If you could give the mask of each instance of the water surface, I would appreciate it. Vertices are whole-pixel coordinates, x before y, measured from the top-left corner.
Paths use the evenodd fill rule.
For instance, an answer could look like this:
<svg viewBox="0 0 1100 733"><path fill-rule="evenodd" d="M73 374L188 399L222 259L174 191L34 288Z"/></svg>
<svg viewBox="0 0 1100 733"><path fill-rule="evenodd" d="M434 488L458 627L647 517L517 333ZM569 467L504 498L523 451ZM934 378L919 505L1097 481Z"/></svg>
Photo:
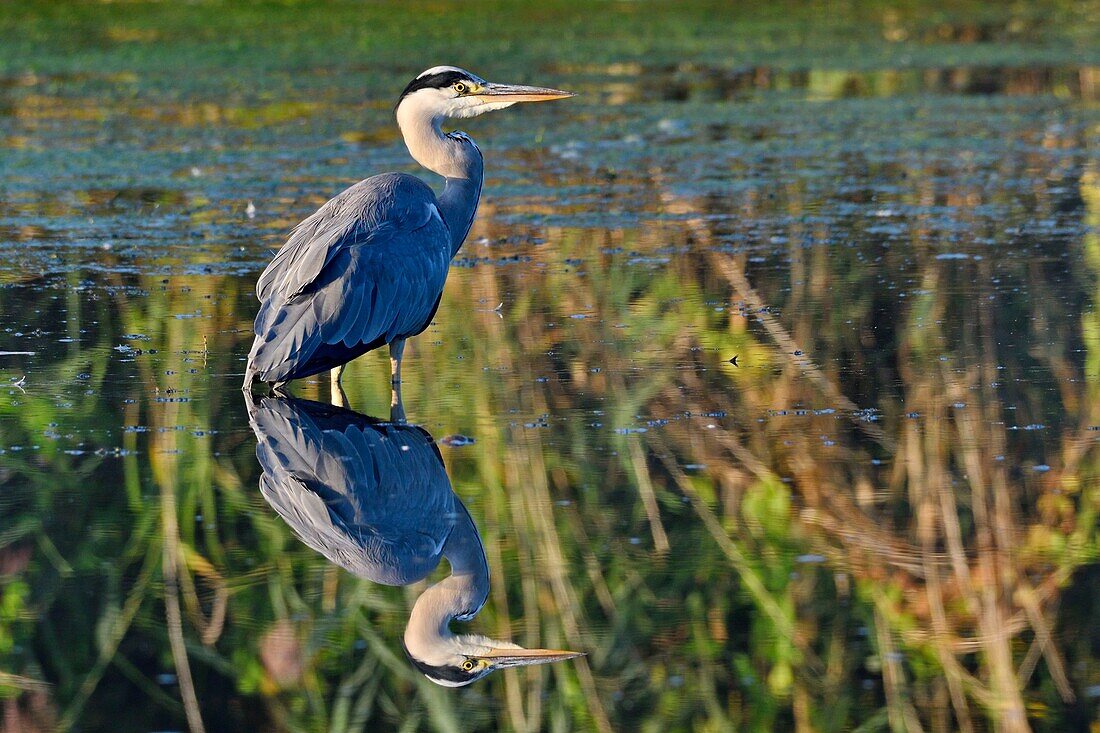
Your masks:
<svg viewBox="0 0 1100 733"><path fill-rule="evenodd" d="M538 11L486 1L452 12L439 5L64 5L15 2L0 20L0 500L0 704L15 730L185 730L201 718L206 730L1083 730L1097 721L1100 661L1097 511L1100 501L1100 58L1096 3L1048 3L1006 12L969 4L776 8L732 13L719 4L553 3ZM480 215L455 264L435 323L406 349L404 400L409 421L435 438L455 492L479 528L493 582L484 610L461 628L530 646L585 650L584 659L496 674L458 691L433 686L405 660L400 640L415 598L447 568L408 588L382 586L349 574L303 544L260 494L255 438L239 388L255 308L254 279L293 225L346 185L384 169L414 171L389 112L407 78L436 63L459 63L488 78L577 89L576 100L498 113L463 125L485 151L488 176ZM388 360L379 352L355 362L344 376L351 408L384 420L389 412ZM296 383L297 396L329 401L324 378Z"/></svg>

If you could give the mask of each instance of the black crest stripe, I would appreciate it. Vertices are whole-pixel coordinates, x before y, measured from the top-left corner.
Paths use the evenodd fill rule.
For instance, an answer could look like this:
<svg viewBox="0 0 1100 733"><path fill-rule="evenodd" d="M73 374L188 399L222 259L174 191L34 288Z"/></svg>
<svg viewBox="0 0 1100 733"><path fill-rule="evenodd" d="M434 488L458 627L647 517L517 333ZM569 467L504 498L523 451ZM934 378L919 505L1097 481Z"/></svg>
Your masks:
<svg viewBox="0 0 1100 733"><path fill-rule="evenodd" d="M413 657L402 639L402 646L408 659L412 665L414 667L423 674L431 678L443 680L449 682L459 683L469 681L473 675L464 671L459 667L447 665L433 666L420 661Z"/></svg>
<svg viewBox="0 0 1100 733"><path fill-rule="evenodd" d="M469 79L468 75L461 72L449 70L415 79L411 81L402 93L400 98L402 99L409 94L418 90L428 88L446 88L459 81L465 81Z"/></svg>

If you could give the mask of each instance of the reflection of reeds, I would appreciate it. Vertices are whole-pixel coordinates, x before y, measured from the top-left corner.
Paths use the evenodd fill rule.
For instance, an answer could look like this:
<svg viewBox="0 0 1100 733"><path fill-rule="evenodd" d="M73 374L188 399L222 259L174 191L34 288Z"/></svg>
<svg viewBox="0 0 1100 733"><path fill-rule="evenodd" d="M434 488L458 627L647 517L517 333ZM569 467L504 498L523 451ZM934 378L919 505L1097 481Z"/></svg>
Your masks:
<svg viewBox="0 0 1100 733"><path fill-rule="evenodd" d="M164 580L165 608L169 642L189 727L192 733L202 733L205 729L203 723L184 640L180 607L178 570L180 564L178 527L176 514L175 487L170 481L161 484L162 529L164 544L164 553L162 559L162 575Z"/></svg>
<svg viewBox="0 0 1100 733"><path fill-rule="evenodd" d="M524 607L529 623L541 616L540 611L548 604L554 616L560 618L568 648L591 649L590 637L586 632L577 592L570 577L569 565L562 548L563 542L553 518L554 508L548 479L551 474L544 462L545 451L537 431L527 430L505 435L506 448L502 456L504 485L509 497L515 523L511 530L519 537L530 537L529 546L518 548L528 556L527 563L538 566L523 575L529 579L534 576L548 579L553 592L549 594L530 588L526 589ZM585 657L575 660L580 681L595 728L605 733L613 730L601 700L592 671ZM529 677L529 720L539 720L540 704L537 699L542 675L540 669L540 674ZM497 354L506 367L521 374L525 371L520 364L511 363L507 352L502 349ZM541 396L532 390L527 396L532 408L540 413L545 409ZM527 639L527 645L539 645L539 638Z"/></svg>
<svg viewBox="0 0 1100 733"><path fill-rule="evenodd" d="M50 691L68 728L87 720L110 687L131 686L182 726L187 719L180 688L162 688L126 641L138 639L190 668L197 700L217 684L264 713L274 729L351 730L403 721L413 728L534 730L555 726L612 730L640 727L835 730L889 724L896 730L1022 729L1045 685L1068 697L1078 680L1055 622L1062 589L1076 569L1095 556L1097 380L1067 358L1009 351L999 303L973 305L997 291L958 295L970 280L991 278L979 262L943 263L919 247L935 233L914 218L913 279L926 293L888 311L898 334L853 344L815 317L816 309L872 326L877 305L837 291L865 289L860 266L814 250L794 252L797 285L714 248L721 240L693 202L658 193L654 201L682 215L647 232L554 229L546 269L484 266L455 272L436 326L410 344L405 390L411 420L477 436L476 447L443 451L456 484L484 534L493 576L492 601L471 626L529 643L563 644L590 651L584 664L504 673L462 693L437 689L410 670L397 645L410 595L350 578L301 546L255 497L252 445L217 382L235 393L239 335L254 302L233 279L194 278L162 290L159 277L111 282L149 292L147 297L98 302L82 321L120 324L92 352L73 350L56 374L90 373L97 390L108 381L112 335L149 333L161 354L139 357L127 387L124 424L149 429L119 438L130 454L112 463L49 455L53 483L119 485L115 502L97 509L121 537L106 550L84 538L52 536L57 562L28 572L44 577L94 551L118 564L119 599L78 618L55 602L84 639L98 638L89 664L60 674ZM369 356L348 370L352 406L384 414L388 365ZM45 422L81 420L85 430L114 419L111 405L70 416L46 397L21 416L35 435ZM1001 402L1069 417L1041 433L1009 432ZM672 242L688 251L653 269L626 267L604 249L652 252ZM1063 376L1053 392L1015 386L996 369L1037 368ZM949 195L968 202L973 192L937 192L931 175L915 171L913 187L923 202ZM1061 324L1054 297L1004 303L1036 309L1034 318ZM300 656L301 668L282 672L269 647L276 636ZM870 359L871 389L840 364ZM500 241L488 210L472 236ZM836 414L779 415L777 408L835 408ZM745 303L744 312L717 314L703 302ZM650 418L670 420L645 432L614 433ZM586 262L587 278L564 273L565 258ZM201 308L211 318L186 322L170 316ZM179 426L221 430L217 437L195 437ZM1039 288L1046 275L1028 270L1022 283ZM775 313L763 309L786 298L800 304ZM1093 327L1082 326L1085 345L1100 343ZM733 352L743 355L740 370L721 363ZM1052 470L1026 471L1039 454ZM216 711L202 710L206 727L217 728ZM66 656L53 654L49 669L63 669ZM561 324L582 310L598 317Z"/></svg>
<svg viewBox="0 0 1100 733"><path fill-rule="evenodd" d="M945 333L935 325L947 317L946 289L937 286L942 264L931 261L926 267L927 307L915 303L915 316L901 342L900 370L905 392L905 412L918 417L901 423L892 482L903 486L912 515L909 526L886 532L867 511L886 506L864 499L857 508L848 498L848 477L827 467L836 462L836 445L824 455L818 443L800 438L783 461L805 506L803 518L825 532L826 543L843 547L842 555L830 555L858 577L870 581L891 727L900 730L921 729L905 675L894 652L893 637L898 634L906 645L930 649L941 666L958 730L974 730L968 699L979 702L1000 731L1029 730L1022 691L1041 656L1063 701L1075 698L1051 629L1057 590L1074 567L1039 565L1020 548L1026 534L1019 526L1019 508L1027 503L1024 482L1010 477L1006 465L1009 445L999 404L996 339L990 292L977 292L978 314L951 360L969 367L941 367L928 345L945 343ZM854 416L860 412L808 358L793 364L828 401ZM715 265L729 278L735 296L762 313L764 305L733 258L714 254ZM774 317L760 317L764 330L787 356L797 350L794 343ZM687 220L695 239L709 249L715 243L703 218ZM1027 654L1017 663L1012 641L1026 631L1034 638ZM663 461L685 493L698 500L666 450ZM729 454L760 476L760 460L739 448ZM894 453L894 443L875 426L866 433L885 449ZM663 194L665 204L682 214L691 212L690 204ZM882 582L905 589L900 601L874 586ZM726 553L751 589L754 583L735 554ZM789 403L800 393L812 400L806 389L791 385L784 390ZM736 405L713 399L704 409L737 409ZM967 486L965 508L957 505L960 484ZM1070 441L1068 455L1080 457L1080 441ZM933 719L935 729L949 725L942 717ZM1080 521L1091 522L1093 511L1083 511ZM972 672L975 657L983 673ZM721 546L726 540L712 529Z"/></svg>

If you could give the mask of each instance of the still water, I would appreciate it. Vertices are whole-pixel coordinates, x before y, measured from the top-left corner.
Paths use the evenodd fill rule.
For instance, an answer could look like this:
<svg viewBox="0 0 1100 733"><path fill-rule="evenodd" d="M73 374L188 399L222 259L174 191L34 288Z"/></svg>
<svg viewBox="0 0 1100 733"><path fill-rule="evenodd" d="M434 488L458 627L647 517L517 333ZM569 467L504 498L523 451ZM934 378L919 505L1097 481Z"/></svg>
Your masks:
<svg viewBox="0 0 1100 733"><path fill-rule="evenodd" d="M479 2L460 14L437 6L102 6L5 5L0 70L0 695L4 730L816 730L1087 730L1097 725L1100 694L1100 313L1100 59L1095 2L1009 11L933 6L849 8L821 19L813 7L730 12L715 3L609 4L596 14L566 1L537 10ZM244 397L239 389L255 311L254 280L294 224L351 182L386 169L418 172L402 147L389 109L409 77L436 63L459 63L488 78L577 90L578 99L498 113L463 126L485 150L487 179L478 221L453 266L436 322L405 349L404 426L389 423L389 365L384 352L364 356L345 372L348 410L331 408L326 374L293 385L295 399ZM431 684L401 648L416 602L466 566L482 609L451 628L529 647L585 652L585 657L494 673L457 690ZM359 492L339 507L339 485Z"/></svg>

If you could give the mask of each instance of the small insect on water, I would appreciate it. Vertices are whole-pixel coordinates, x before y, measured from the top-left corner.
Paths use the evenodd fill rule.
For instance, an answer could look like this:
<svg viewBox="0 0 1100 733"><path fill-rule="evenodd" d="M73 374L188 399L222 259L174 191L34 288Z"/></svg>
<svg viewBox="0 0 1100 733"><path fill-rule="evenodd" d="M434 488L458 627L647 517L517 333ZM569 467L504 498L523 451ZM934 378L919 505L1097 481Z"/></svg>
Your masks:
<svg viewBox="0 0 1100 733"><path fill-rule="evenodd" d="M738 360L739 355L735 355L732 357L727 361L735 367L739 367Z"/></svg>

